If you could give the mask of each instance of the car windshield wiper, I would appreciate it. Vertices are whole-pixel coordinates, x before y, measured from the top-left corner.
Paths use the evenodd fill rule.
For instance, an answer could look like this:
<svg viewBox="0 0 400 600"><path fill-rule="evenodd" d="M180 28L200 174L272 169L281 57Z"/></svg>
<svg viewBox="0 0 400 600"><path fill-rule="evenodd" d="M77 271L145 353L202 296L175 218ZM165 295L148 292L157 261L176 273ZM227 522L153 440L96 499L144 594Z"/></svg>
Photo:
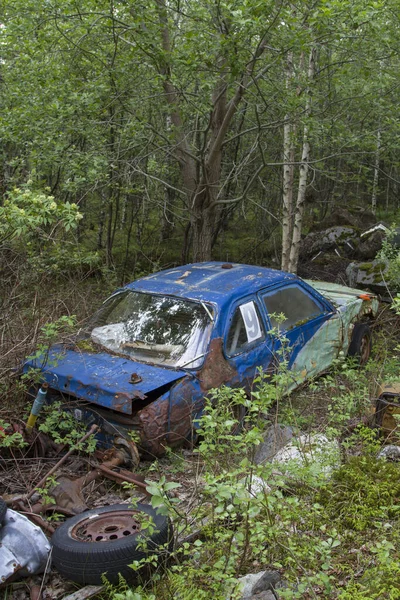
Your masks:
<svg viewBox="0 0 400 600"><path fill-rule="evenodd" d="M179 365L179 368L183 368L192 363L205 356L206 356L206 353L203 353L193 358L181 365Z"/></svg>
<svg viewBox="0 0 400 600"><path fill-rule="evenodd" d="M201 302L201 305L204 309L208 315L211 321L214 322L214 318L211 312L208 308L204 302Z"/></svg>

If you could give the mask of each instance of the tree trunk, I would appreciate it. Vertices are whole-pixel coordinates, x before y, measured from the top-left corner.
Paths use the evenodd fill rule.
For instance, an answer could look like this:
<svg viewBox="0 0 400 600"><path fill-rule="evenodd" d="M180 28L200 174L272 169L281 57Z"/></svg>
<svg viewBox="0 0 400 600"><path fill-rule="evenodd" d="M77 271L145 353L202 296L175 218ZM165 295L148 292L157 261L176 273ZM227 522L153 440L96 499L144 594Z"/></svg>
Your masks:
<svg viewBox="0 0 400 600"><path fill-rule="evenodd" d="M221 177L223 146L228 131L238 107L252 79L253 71L267 44L266 39L261 39L252 57L239 78L236 89L229 102L227 102L227 60L222 53L215 58L218 71L212 97L212 108L209 122L204 134L204 143L200 149L189 141L190 137L186 132L180 104L181 96L172 82L171 47L167 7L167 0L155 0L157 6L161 32L162 53L159 69L163 84L165 99L168 104L176 144L174 150L179 162L190 220L193 245L193 261L206 261L211 259L213 235L216 225L219 203L218 195ZM220 25L219 35L222 39L229 34L229 23L223 21Z"/></svg>
<svg viewBox="0 0 400 600"><path fill-rule="evenodd" d="M379 164L380 160L381 140L381 129L380 124L377 133L376 146L375 157L374 174L372 192L371 205L371 209L374 214L376 213L377 203L377 195L379 176Z"/></svg>
<svg viewBox="0 0 400 600"><path fill-rule="evenodd" d="M283 199L282 222L282 254L281 267L286 272L289 268L290 247L292 235L293 192L294 178L295 138L295 129L289 113L285 117L284 129L283 152ZM293 75L293 53L289 52L287 57L286 72L286 88L289 93L290 85Z"/></svg>
<svg viewBox="0 0 400 600"><path fill-rule="evenodd" d="M299 172L299 177L298 192L295 211L293 231L288 271L293 273L297 273L301 237L303 216L309 167L310 148L309 135L309 126L308 121L311 115L311 91L309 86L307 93L307 97L305 111L305 122L303 132L303 145L301 161ZM308 77L308 85L310 86L313 80L315 71L315 50L313 47L309 55Z"/></svg>

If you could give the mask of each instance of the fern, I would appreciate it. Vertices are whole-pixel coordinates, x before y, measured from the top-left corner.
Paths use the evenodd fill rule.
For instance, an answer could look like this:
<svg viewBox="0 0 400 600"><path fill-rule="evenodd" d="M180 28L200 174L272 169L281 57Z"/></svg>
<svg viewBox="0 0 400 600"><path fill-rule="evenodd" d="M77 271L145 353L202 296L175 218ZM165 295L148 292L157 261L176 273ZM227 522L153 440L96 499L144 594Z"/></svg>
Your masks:
<svg viewBox="0 0 400 600"><path fill-rule="evenodd" d="M104 587L104 597L108 600L156 600L156 597L152 594L145 593L141 586L133 589L132 589L121 574L119 574L119 580L118 584L112 584L107 580L106 576L102 575L102 580Z"/></svg>
<svg viewBox="0 0 400 600"><path fill-rule="evenodd" d="M157 595L157 598L180 600L211 600L214 596L211 592L207 592L199 587L199 581L196 581L196 578L187 573L179 573L170 571L160 587L160 595Z"/></svg>

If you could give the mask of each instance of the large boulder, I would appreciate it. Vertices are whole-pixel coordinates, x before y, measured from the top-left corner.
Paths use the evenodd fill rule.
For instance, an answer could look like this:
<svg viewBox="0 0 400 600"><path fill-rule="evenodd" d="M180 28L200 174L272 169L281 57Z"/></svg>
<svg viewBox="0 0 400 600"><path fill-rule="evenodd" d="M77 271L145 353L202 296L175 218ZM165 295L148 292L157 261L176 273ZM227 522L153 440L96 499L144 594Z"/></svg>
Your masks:
<svg viewBox="0 0 400 600"><path fill-rule="evenodd" d="M387 280L388 262L382 259L376 259L368 262L353 262L349 264L346 270L346 273L349 286L357 288L366 289L385 297L389 295Z"/></svg>
<svg viewBox="0 0 400 600"><path fill-rule="evenodd" d="M383 241L386 237L390 230L384 223L379 223L365 231L360 235L360 239L353 257L359 260L373 260L381 249Z"/></svg>
<svg viewBox="0 0 400 600"><path fill-rule="evenodd" d="M375 223L376 217L369 208L361 207L356 207L352 213L346 208L341 206L337 206L327 215L317 223L312 224L315 231L322 230L339 225L342 226L349 226L361 230L369 228Z"/></svg>
<svg viewBox="0 0 400 600"><path fill-rule="evenodd" d="M323 231L313 232L309 233L301 242L300 255L303 259L307 257L313 259L317 258L321 253L330 252L334 252L340 256L352 256L354 253L358 244L359 234L355 228L342 226L334 226Z"/></svg>

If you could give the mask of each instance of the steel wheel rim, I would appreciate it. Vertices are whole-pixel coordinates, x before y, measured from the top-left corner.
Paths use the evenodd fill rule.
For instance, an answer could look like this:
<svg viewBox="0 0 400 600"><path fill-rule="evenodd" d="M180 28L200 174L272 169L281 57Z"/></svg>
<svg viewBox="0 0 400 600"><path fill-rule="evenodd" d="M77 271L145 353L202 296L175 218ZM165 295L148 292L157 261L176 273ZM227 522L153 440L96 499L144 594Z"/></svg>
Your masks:
<svg viewBox="0 0 400 600"><path fill-rule="evenodd" d="M71 537L76 540L91 543L97 543L112 542L129 537L133 535L137 535L140 531L141 527L140 522L133 517L138 514L137 511L129 510L119 510L87 517L75 525L71 530Z"/></svg>

